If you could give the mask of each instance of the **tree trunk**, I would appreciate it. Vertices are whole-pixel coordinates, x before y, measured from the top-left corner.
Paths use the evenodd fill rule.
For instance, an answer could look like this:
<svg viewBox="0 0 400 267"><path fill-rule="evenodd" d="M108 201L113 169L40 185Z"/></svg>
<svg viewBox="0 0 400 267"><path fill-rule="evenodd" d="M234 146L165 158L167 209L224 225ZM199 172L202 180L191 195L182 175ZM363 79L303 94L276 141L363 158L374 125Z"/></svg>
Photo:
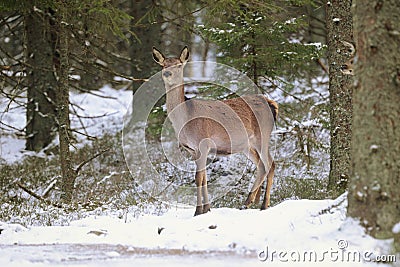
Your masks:
<svg viewBox="0 0 400 267"><path fill-rule="evenodd" d="M330 169L328 186L328 190L335 195L343 193L347 188L347 183L350 172L350 168L351 160L350 156L352 108L352 86L353 80L352 76L342 73L341 68L352 56L348 49L343 42L353 43L353 38L352 19L351 8L352 0L332 0L327 2L326 9L327 42L328 48L329 74L330 108Z"/></svg>
<svg viewBox="0 0 400 267"><path fill-rule="evenodd" d="M72 162L70 148L71 139L69 113L69 82L68 78L69 68L68 39L68 35L66 22L67 4L61 0L57 2L59 3L58 9L59 14L55 14L55 20L57 21L59 44L58 48L59 54L59 65L57 69L58 79L57 106L58 110L59 132L59 136L60 162L62 174L62 200L67 203L71 202L73 193L76 174L72 167Z"/></svg>
<svg viewBox="0 0 400 267"><path fill-rule="evenodd" d="M27 68L27 74L26 78L27 84L27 105L26 116L27 120L26 133L26 150L39 151L46 147L53 141L57 127L56 121L55 92L57 83L53 68L53 52L51 44L50 22L50 18L42 12L34 10L33 3L32 6L25 14L24 19L26 40L25 45Z"/></svg>
<svg viewBox="0 0 400 267"><path fill-rule="evenodd" d="M354 23L358 57L355 71L357 79L353 97L353 118L352 159L353 169L350 183L348 199L348 216L361 219L360 221L371 235L377 238L393 238L392 227L400 221L400 97L400 0L376 0L374 1L357 1L354 12Z"/></svg>
<svg viewBox="0 0 400 267"><path fill-rule="evenodd" d="M191 35L189 31L185 27L188 23L193 22L193 16L190 14L186 14L188 10L187 5L191 5L190 1L184 2L185 1L165 0L160 0L161 4L163 8L162 12L163 18L166 22L163 23L161 27L162 28L161 35L162 46L161 49L168 55L174 55L178 56L183 47L191 43Z"/></svg>
<svg viewBox="0 0 400 267"><path fill-rule="evenodd" d="M129 53L132 63L131 72L131 76L135 78L148 78L153 75L155 70L158 71L158 67L152 62L151 49L154 46L158 47L161 43L161 29L160 24L153 23L148 14L149 10L154 4L151 0L135 0L131 1L130 14L133 18L131 22L131 28L132 32L135 32L136 36L132 35L130 40L131 44L129 49ZM133 82L133 93L141 86L142 82Z"/></svg>

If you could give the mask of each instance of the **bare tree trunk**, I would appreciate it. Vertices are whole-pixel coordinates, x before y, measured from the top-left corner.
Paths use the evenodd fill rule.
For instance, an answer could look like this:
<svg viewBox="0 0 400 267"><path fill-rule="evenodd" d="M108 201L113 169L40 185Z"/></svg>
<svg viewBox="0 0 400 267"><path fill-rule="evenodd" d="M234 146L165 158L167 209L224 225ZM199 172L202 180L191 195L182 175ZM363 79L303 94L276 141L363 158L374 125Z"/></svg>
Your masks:
<svg viewBox="0 0 400 267"><path fill-rule="evenodd" d="M31 7L24 15L26 61L28 66L26 79L28 87L27 90L27 105L26 116L27 120L26 133L26 150L39 151L46 147L53 141L57 127L56 120L56 105L55 94L57 83L53 67L53 59L54 55L51 44L50 19L45 10L34 9L33 3Z"/></svg>
<svg viewBox="0 0 400 267"><path fill-rule="evenodd" d="M155 1L147 0L136 0L129 2L131 3L130 10L130 15L134 18L131 22L131 28L132 32L135 32L136 36L132 35L130 40L131 44L129 49L129 53L132 63L131 72L131 76L137 78L148 78L158 70L154 64L149 64L149 54L151 57L151 50L153 46L159 47L161 43L161 28L159 24L152 24L153 21L149 18L148 12L152 7ZM142 83L140 82L135 82L132 84L134 93L139 88Z"/></svg>
<svg viewBox="0 0 400 267"><path fill-rule="evenodd" d="M341 72L341 68L344 63L349 60L352 56L343 42L353 43L352 17L351 10L352 0L329 0L326 5L326 17L329 72L330 110L330 169L328 186L328 190L332 192L336 195L343 193L347 188L347 183L350 172L351 162L350 156L352 108L352 87L353 79L351 75L346 75Z"/></svg>
<svg viewBox="0 0 400 267"><path fill-rule="evenodd" d="M60 0L58 9L59 14L55 14L55 20L57 21L59 45L58 47L59 53L59 65L57 69L58 79L57 105L58 109L59 135L60 163L62 174L62 200L67 203L71 202L73 193L76 174L72 167L72 162L70 150L71 136L70 130L69 107L69 82L68 78L69 68L68 39L66 16L67 12L67 4Z"/></svg>
<svg viewBox="0 0 400 267"><path fill-rule="evenodd" d="M400 0L372 0L370 1L357 1L354 12L354 24L358 58L355 71L357 79L353 97L354 112L353 119L352 154L353 169L350 183L348 199L348 216L361 219L360 221L371 235L377 238L390 238L394 236L392 229L395 224L400 222L400 100ZM400 246L397 244L398 251Z"/></svg>
<svg viewBox="0 0 400 267"><path fill-rule="evenodd" d="M181 51L184 46L190 44L191 40L191 35L189 31L185 27L188 23L193 21L192 15L183 16L188 10L185 5L191 5L190 1L184 2L185 1L165 0L160 0L161 4L163 7L162 14L163 12L163 18L167 21L162 24L162 32L161 37L162 45L161 49L167 54L171 54L176 55Z"/></svg>

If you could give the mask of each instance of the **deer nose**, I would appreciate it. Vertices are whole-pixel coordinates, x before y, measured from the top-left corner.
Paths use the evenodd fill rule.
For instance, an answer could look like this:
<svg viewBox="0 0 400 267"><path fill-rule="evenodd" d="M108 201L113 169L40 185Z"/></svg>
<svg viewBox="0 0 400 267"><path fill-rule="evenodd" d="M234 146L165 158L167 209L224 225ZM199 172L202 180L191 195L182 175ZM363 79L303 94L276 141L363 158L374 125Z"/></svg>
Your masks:
<svg viewBox="0 0 400 267"><path fill-rule="evenodd" d="M167 78L173 74L169 71L165 71L163 74L163 76Z"/></svg>

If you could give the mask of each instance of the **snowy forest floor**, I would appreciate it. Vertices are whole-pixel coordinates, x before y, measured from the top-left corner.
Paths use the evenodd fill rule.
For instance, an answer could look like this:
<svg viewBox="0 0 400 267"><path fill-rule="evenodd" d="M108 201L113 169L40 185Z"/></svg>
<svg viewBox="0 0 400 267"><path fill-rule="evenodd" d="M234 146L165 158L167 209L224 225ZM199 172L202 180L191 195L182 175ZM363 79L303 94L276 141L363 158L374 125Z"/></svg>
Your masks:
<svg viewBox="0 0 400 267"><path fill-rule="evenodd" d="M217 208L206 214L194 217L192 208L172 208L163 215L141 215L137 218L128 213L123 219L113 216L95 215L79 220L73 221L67 226L24 227L18 224L1 223L0 247L2 256L0 260L1 266L55 266L59 265L82 266L129 266L133 263L143 266L155 266L159 264L166 266L199 266L205 264L212 266L261 266L267 264L271 266L280 266L286 264L296 264L296 266L338 266L382 266L373 260L390 260L388 252L390 241L378 241L364 234L362 228L356 221L345 218L346 202L346 193L335 200L288 200L265 211L253 210L241 210L226 208Z"/></svg>
<svg viewBox="0 0 400 267"><path fill-rule="evenodd" d="M240 210L233 208L241 201L239 192L215 204L211 212L200 216L193 217L194 207L189 205L176 207L171 204L161 204L135 199L134 179L130 178L126 168L122 168L123 156L113 151L87 165L77 180L78 198L87 205L80 203L69 213L43 205L13 184L18 181L41 193L58 178L57 165L49 162L56 161L56 157L43 152L36 154L24 151L24 139L14 131L2 131L0 138L0 158L4 178L8 172L20 175L1 182L3 190L0 225L0 266L130 266L134 263L139 266L199 266L205 264L212 266L252 266L294 264L298 266L333 266L338 264L346 266L382 266L373 261L391 262L389 247L391 241L379 241L367 236L357 221L346 218L346 193L336 199L316 200L324 197L322 177L326 177L327 162L326 153L315 149L307 156L315 158L314 167L310 170L301 165L294 140L279 141L281 150L277 150L278 165L272 198L273 206L264 212L257 209ZM107 145L114 148L121 145L121 140L115 140L122 128L121 121L131 101L131 92L105 86L97 93L107 97L103 99L93 95L73 93L70 100L79 106L82 118L72 117L72 126L94 136L106 136L114 141L100 140L92 143L83 136L78 137L76 148L84 151L77 154L77 163L83 158L88 157L87 146L95 152L101 151ZM1 113L1 121L21 130L25 124L25 116L21 107L13 107L6 113ZM314 127L317 121L307 117L302 126L298 124L295 132L305 131L307 126ZM326 131L313 131L317 133L313 138L326 138ZM42 173L35 171L40 165L46 170ZM2 110L9 104L5 101L0 103ZM285 108L285 102L282 98L279 102ZM166 168L167 175L174 170ZM249 170L246 175L251 176L253 171ZM303 140L308 144L312 138ZM242 189L242 184L236 186Z"/></svg>

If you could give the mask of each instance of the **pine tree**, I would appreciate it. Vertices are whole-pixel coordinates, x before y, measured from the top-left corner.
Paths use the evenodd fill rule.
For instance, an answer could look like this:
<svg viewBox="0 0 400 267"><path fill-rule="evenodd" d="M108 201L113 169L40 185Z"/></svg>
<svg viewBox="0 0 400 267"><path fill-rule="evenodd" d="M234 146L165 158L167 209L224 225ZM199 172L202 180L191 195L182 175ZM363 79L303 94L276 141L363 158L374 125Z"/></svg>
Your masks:
<svg viewBox="0 0 400 267"><path fill-rule="evenodd" d="M130 35L129 55L131 59L131 76L138 78L148 78L153 75L156 71L153 64L149 64L148 60L151 47L155 46L159 47L161 43L161 25L156 22L161 12L158 6L155 5L154 1L145 0L143 1L130 1L129 13L132 17L131 24L131 31L135 33ZM132 84L134 92L143 83L137 82Z"/></svg>
<svg viewBox="0 0 400 267"><path fill-rule="evenodd" d="M357 61L355 65L356 84L353 94L353 102L352 169L348 198L348 216L360 219L360 223L365 226L367 232L377 238L392 238L394 235L392 231L394 225L400 222L400 134L399 130L400 124L400 41L399 33L400 25L400 2L395 0L376 1L356 1L354 15L354 28L357 50ZM397 242L397 250L399 251L399 246ZM399 242L398 235L396 241Z"/></svg>
<svg viewBox="0 0 400 267"><path fill-rule="evenodd" d="M204 24L197 27L201 33L219 46L219 61L237 68L245 73L258 85L260 78L273 79L279 77L302 77L310 68L311 63L319 58L322 52L319 46L302 42L303 36L299 33L307 26L303 15L293 14L287 11L287 6L281 7L276 4L254 0L252 1L234 1L227 5L218 2L211 4L208 9ZM220 20L221 15L226 16L228 20ZM310 1L300 1L299 6Z"/></svg>
<svg viewBox="0 0 400 267"><path fill-rule="evenodd" d="M70 151L73 139L70 123L70 114L69 91L72 85L69 81L72 67L84 66L84 62L80 58L79 53L83 50L90 50L91 55L100 55L111 54L106 45L91 47L91 41L96 44L107 34L111 33L122 39L125 37L123 28L129 25L130 16L118 9L109 2L100 0L96 1L85 0L79 1L55 0L21 0L11 1L5 0L0 3L0 9L4 12L20 13L25 17L23 22L26 36L25 45L26 49L24 66L26 66L28 93L26 134L27 138L27 149L38 151L50 144L58 132L59 140L60 167L62 175L62 199L66 202L71 202L77 173L74 168ZM117 73L105 64L96 64L92 65L98 69L112 73ZM81 36L94 38L89 40ZM20 62L16 58L11 59Z"/></svg>
<svg viewBox="0 0 400 267"><path fill-rule="evenodd" d="M351 10L352 0L334 0L327 2L326 6L327 14L326 20L327 30L327 38L329 70L330 114L330 169L328 186L328 190L332 191L336 195L343 193L347 188L347 181L350 174L351 160L350 153L352 109L352 90L353 76L342 72L342 66L354 56L349 45L353 42L352 21L352 15Z"/></svg>
<svg viewBox="0 0 400 267"><path fill-rule="evenodd" d="M45 3L27 1L27 5L24 11L25 49L27 94L27 107L26 116L27 120L26 133L26 150L39 151L47 147L53 140L55 136L57 127L56 116L56 91L57 83L54 71L54 64L59 58L55 49L57 32L54 28L54 22L49 15L51 7Z"/></svg>

